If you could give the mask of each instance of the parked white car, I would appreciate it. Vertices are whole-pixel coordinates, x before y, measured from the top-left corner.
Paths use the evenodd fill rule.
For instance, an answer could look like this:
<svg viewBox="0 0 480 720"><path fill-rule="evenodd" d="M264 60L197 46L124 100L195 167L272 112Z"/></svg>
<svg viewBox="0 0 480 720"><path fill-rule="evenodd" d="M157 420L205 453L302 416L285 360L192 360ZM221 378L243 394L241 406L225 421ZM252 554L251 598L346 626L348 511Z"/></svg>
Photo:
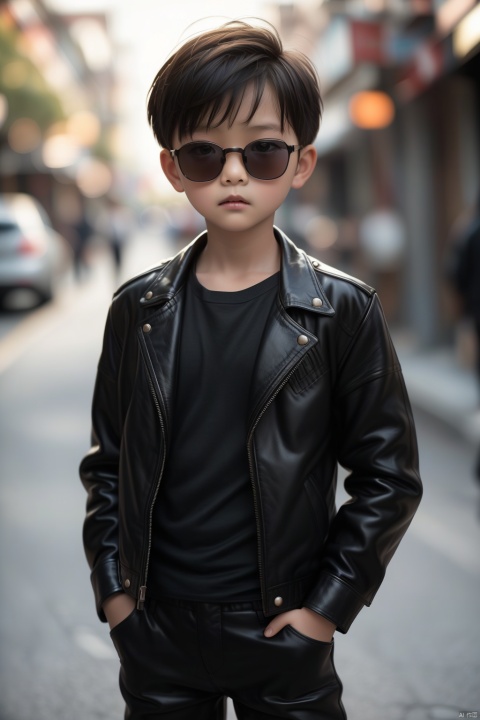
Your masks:
<svg viewBox="0 0 480 720"><path fill-rule="evenodd" d="M71 250L66 240L52 228L47 214L39 202L31 196L23 193L0 193L0 302L7 307L16 307L15 297L22 292L32 297L32 306L53 299L58 281L71 267Z"/></svg>

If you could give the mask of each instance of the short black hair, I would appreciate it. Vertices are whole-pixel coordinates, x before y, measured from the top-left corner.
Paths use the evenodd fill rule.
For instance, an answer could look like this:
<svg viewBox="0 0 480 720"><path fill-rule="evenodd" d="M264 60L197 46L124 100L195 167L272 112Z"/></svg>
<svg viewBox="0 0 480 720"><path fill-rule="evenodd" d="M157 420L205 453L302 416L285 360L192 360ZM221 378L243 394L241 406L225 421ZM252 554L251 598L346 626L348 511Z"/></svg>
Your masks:
<svg viewBox="0 0 480 720"><path fill-rule="evenodd" d="M304 146L313 142L318 132L323 106L316 70L308 58L296 50L284 50L279 35L273 27L255 27L243 21L231 21L213 30L208 31L190 39L173 54L157 73L149 92L147 113L149 123L160 146L171 150L175 131L182 137L191 135L199 126L216 127L226 120L234 122L247 86L253 84L254 94L248 121L252 118L259 105L265 85L271 87L277 100L282 131L286 123L292 127L300 144Z"/></svg>

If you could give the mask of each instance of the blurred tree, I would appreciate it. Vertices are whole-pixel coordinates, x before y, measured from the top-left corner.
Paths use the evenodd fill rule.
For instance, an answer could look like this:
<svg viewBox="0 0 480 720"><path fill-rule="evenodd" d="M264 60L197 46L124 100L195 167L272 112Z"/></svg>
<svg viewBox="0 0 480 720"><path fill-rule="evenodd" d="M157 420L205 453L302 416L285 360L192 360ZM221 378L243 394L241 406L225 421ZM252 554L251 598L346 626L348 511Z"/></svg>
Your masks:
<svg viewBox="0 0 480 720"><path fill-rule="evenodd" d="M8 109L4 125L1 129L1 133L6 133L14 121L20 118L30 118L36 122L43 132L53 123L65 119L65 114L59 97L50 87L35 64L23 53L19 47L20 34L16 29L0 27L0 94L5 96Z"/></svg>

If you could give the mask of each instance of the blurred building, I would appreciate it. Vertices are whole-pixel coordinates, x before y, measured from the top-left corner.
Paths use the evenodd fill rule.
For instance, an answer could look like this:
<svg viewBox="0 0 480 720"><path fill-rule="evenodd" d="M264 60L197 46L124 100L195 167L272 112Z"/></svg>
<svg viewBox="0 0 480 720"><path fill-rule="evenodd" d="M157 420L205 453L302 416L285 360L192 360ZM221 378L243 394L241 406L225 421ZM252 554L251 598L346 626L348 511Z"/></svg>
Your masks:
<svg viewBox="0 0 480 720"><path fill-rule="evenodd" d="M112 50L104 14L69 15L53 13L41 0L11 0L0 5L0 191L25 192L36 196L47 210L55 226L75 244L75 226L84 219L88 205L107 195L112 188L114 180L111 143L116 127L114 104L115 79L112 70L111 58Z"/></svg>
<svg viewBox="0 0 480 720"><path fill-rule="evenodd" d="M323 240L319 232L309 239L335 261L345 261L347 271L356 272L379 288L389 320L409 328L419 346L427 347L450 340L456 319L445 275L445 267L454 226L460 216L472 205L480 187L480 5L474 0L328 0L310 4L305 14L299 4L282 3L279 12L282 35L298 46L299 37L305 38L306 51L314 58L321 80L326 111L317 141L319 160L315 180L299 199L315 227L315 213L336 223L337 231Z"/></svg>

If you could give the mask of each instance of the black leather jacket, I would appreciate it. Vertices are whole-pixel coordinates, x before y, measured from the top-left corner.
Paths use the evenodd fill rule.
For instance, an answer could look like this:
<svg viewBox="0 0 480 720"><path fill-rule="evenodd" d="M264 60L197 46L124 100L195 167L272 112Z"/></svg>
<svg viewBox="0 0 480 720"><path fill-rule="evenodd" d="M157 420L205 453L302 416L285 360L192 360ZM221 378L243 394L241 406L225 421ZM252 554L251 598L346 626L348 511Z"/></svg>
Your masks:
<svg viewBox="0 0 480 720"><path fill-rule="evenodd" d="M421 497L415 430L402 374L376 293L370 287L304 254L280 230L275 232L282 251L281 280L275 315L267 328L257 361L246 441L258 540L258 565L264 613L268 616L304 605L324 615L345 633L361 608L371 602L383 578L386 567L412 518ZM187 272L207 240L204 233L175 257L123 285L115 295L108 316L93 401L92 448L81 464L81 477L88 494L84 539L100 619L105 620L101 605L110 594L123 590L137 599L140 609L147 593L153 511L170 442L174 378ZM335 511L337 462L350 471L344 486L352 499Z"/></svg>

